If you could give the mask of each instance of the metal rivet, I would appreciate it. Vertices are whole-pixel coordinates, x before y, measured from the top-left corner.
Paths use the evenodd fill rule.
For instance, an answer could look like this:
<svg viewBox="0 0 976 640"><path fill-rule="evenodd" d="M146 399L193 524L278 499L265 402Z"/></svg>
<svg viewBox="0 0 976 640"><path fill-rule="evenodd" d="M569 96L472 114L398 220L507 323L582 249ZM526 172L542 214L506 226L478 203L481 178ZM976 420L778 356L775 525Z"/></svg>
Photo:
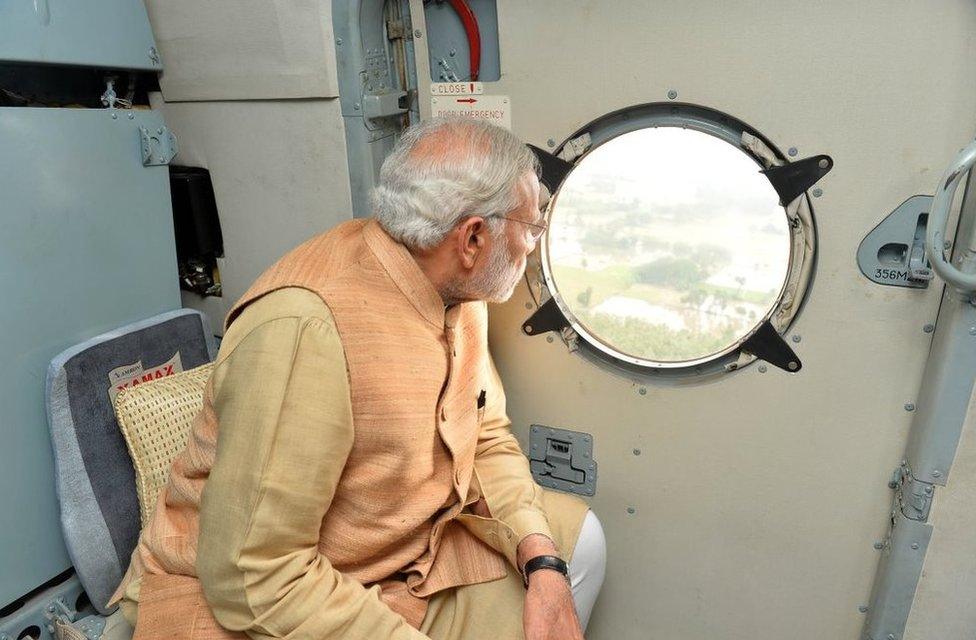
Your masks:
<svg viewBox="0 0 976 640"><path fill-rule="evenodd" d="M883 549L884 545L882 541L878 541L874 542L873 547L874 549L879 550Z"/></svg>
<svg viewBox="0 0 976 640"><path fill-rule="evenodd" d="M887 640L895 640L895 638L894 634L888 634L887 636Z"/></svg>
<svg viewBox="0 0 976 640"><path fill-rule="evenodd" d="M969 330L970 335L976 335L976 327L971 327Z"/></svg>
<svg viewBox="0 0 976 640"><path fill-rule="evenodd" d="M344 43L343 42L342 38L337 38L336 40L336 44L339 46L340 46Z"/></svg>
<svg viewBox="0 0 976 640"><path fill-rule="evenodd" d="M802 339L800 335L793 335L792 337L792 341L795 343L800 343Z"/></svg>
<svg viewBox="0 0 976 640"><path fill-rule="evenodd" d="M796 147L790 147L788 151L788 155L791 157L795 157L797 155L798 151Z"/></svg>
<svg viewBox="0 0 976 640"><path fill-rule="evenodd" d="M790 361L787 365L787 367L790 371L794 371L798 370L799 366L799 364L798 363L794 361Z"/></svg>
<svg viewBox="0 0 976 640"><path fill-rule="evenodd" d="M556 141L554 139L550 138L547 141L547 146L551 148L555 147L556 143Z"/></svg>
<svg viewBox="0 0 976 640"><path fill-rule="evenodd" d="M919 544L916 542L914 542L910 545L913 550L915 550L919 549Z"/></svg>
<svg viewBox="0 0 976 640"><path fill-rule="evenodd" d="M636 513L636 509L632 507L628 507L627 509L627 513L632 515Z"/></svg>
<svg viewBox="0 0 976 640"><path fill-rule="evenodd" d="M925 493L928 494L932 494L933 492L933 488L930 486L926 487L925 488Z"/></svg>
<svg viewBox="0 0 976 640"><path fill-rule="evenodd" d="M868 607L864 605L860 605L857 610L861 613L867 613L869 609Z"/></svg>
<svg viewBox="0 0 976 640"><path fill-rule="evenodd" d="M765 364L761 364L758 368L759 373L766 373L768 369L766 365Z"/></svg>
<svg viewBox="0 0 976 640"><path fill-rule="evenodd" d="M672 100L676 99L678 95L677 91L672 89L673 90L669 90L668 94L668 98Z"/></svg>
<svg viewBox="0 0 976 640"><path fill-rule="evenodd" d="M914 403L909 402L904 405L904 409L909 412L910 412L914 411L916 407L915 407Z"/></svg>
<svg viewBox="0 0 976 640"><path fill-rule="evenodd" d="M638 391L639 394L642 395L646 395L647 391L646 387L640 387Z"/></svg>
<svg viewBox="0 0 976 640"><path fill-rule="evenodd" d="M926 333L930 333L934 332L935 328L935 324L928 324L924 325L923 330Z"/></svg>
<svg viewBox="0 0 976 640"><path fill-rule="evenodd" d="M931 475L936 478L941 477L942 473L938 470L934 470L935 471L932 471Z"/></svg>
<svg viewBox="0 0 976 640"><path fill-rule="evenodd" d="M361 106L358 102L354 104L354 109L356 110L360 110Z"/></svg>
<svg viewBox="0 0 976 640"><path fill-rule="evenodd" d="M112 113L111 116L113 120L117 119L118 118L118 114L116 113Z"/></svg>
<svg viewBox="0 0 976 640"><path fill-rule="evenodd" d="M525 325L523 328L526 334L532 334L534 328L530 325Z"/></svg>
<svg viewBox="0 0 976 640"><path fill-rule="evenodd" d="M820 160L818 164L819 168L824 169L828 168L829 164L828 160L824 158Z"/></svg>
<svg viewBox="0 0 976 640"><path fill-rule="evenodd" d="M634 450L633 448L633 455L638 456L642 455L641 454L641 450L639 448L635 448Z"/></svg>
<svg viewBox="0 0 976 640"><path fill-rule="evenodd" d="M546 340L547 340L548 343L552 343L554 342L554 338L551 336L547 336Z"/></svg>
<svg viewBox="0 0 976 640"><path fill-rule="evenodd" d="M414 31L414 37L416 38L420 38L422 37L422 33L421 30L418 29Z"/></svg>
<svg viewBox="0 0 976 640"><path fill-rule="evenodd" d="M817 188L813 189L812 194L813 196L818 198L822 196L823 192L821 188Z"/></svg>
<svg viewBox="0 0 976 640"><path fill-rule="evenodd" d="M525 307L526 309L530 309L532 308L532 304L528 302L525 303Z"/></svg>

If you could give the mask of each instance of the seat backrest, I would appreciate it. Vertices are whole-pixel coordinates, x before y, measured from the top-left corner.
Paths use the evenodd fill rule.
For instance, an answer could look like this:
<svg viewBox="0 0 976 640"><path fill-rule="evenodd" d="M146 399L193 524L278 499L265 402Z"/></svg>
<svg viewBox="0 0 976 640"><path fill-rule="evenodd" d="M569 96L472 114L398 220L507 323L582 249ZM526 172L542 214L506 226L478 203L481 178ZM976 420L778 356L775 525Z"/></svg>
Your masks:
<svg viewBox="0 0 976 640"><path fill-rule="evenodd" d="M193 421L202 409L205 386L215 366L210 363L188 371L126 389L119 394L115 403L116 418L125 440L134 466L136 486L141 518L141 527L145 527L152 516L160 491L166 483L173 460L186 446Z"/></svg>
<svg viewBox="0 0 976 640"><path fill-rule="evenodd" d="M56 482L64 540L75 569L93 605L100 613L110 613L107 603L128 565L140 531L140 512L133 465L115 418L113 403L120 390L206 364L214 358L215 346L209 323L203 314L190 310L179 310L159 315L96 337L63 352L52 361L48 371L46 400L55 462Z"/></svg>

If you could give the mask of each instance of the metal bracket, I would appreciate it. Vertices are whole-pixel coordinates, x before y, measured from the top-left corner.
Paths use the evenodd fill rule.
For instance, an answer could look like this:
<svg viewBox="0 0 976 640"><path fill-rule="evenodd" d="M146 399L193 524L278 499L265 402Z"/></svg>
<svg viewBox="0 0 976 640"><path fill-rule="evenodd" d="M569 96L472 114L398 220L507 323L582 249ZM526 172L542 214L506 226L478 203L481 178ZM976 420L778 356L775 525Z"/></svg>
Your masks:
<svg viewBox="0 0 976 640"><path fill-rule="evenodd" d="M925 239L928 221L928 214L933 200L931 196L917 195L909 198L882 220L860 243L857 253L858 266L865 277L878 284L911 288L926 288L934 275L925 253Z"/></svg>
<svg viewBox="0 0 976 640"><path fill-rule="evenodd" d="M537 483L543 486L577 494L591 496L595 494L597 474L597 464L592 455L593 438L590 434L539 425L532 425L530 431L530 448L529 455L531 472Z"/></svg>
<svg viewBox="0 0 976 640"><path fill-rule="evenodd" d="M742 345L741 349L779 368L792 373L800 371L802 367L802 363L794 351L767 319Z"/></svg>
<svg viewBox="0 0 976 640"><path fill-rule="evenodd" d="M895 491L895 498L894 503L904 516L909 519L923 522L927 521L931 507L934 493L934 485L919 480L914 477L907 462L895 470L892 480L889 484Z"/></svg>
<svg viewBox="0 0 976 640"><path fill-rule="evenodd" d="M830 171L833 166L833 159L826 155L819 155L772 167L761 171L770 181L780 198L780 205L785 207L811 187Z"/></svg>
<svg viewBox="0 0 976 640"><path fill-rule="evenodd" d="M522 328L523 332L530 336L537 335L551 331L558 331L570 325L565 316L559 308L554 298L551 298L542 305L523 323Z"/></svg>
<svg viewBox="0 0 976 640"><path fill-rule="evenodd" d="M177 153L178 147L175 136L165 125L153 130L139 126L140 142L143 166L167 166Z"/></svg>
<svg viewBox="0 0 976 640"><path fill-rule="evenodd" d="M542 174L541 181L548 189L554 195L564 179L575 166L571 163L566 161L536 146L529 144L528 147L536 156L539 160Z"/></svg>

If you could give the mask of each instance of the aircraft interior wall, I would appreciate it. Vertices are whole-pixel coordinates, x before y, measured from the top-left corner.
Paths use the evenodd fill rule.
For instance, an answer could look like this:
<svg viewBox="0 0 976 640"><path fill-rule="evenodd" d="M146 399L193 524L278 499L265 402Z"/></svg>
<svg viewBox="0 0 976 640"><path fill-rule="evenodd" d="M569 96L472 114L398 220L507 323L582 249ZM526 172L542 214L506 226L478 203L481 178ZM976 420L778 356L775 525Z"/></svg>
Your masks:
<svg viewBox="0 0 976 640"><path fill-rule="evenodd" d="M906 455L933 346L950 294L939 277L917 286L884 286L862 274L857 252L863 237L913 196L932 196L948 162L976 133L976 88L968 62L976 57L976 5L969 0L776 2L533 0L468 0L498 22L485 39L486 55L497 54L497 75L466 99L504 100L506 123L526 143L577 164L601 145L583 138L667 125L737 137L742 123L773 166L824 154L831 160L815 189L803 189L807 254L791 245L789 265L795 302L776 330L803 368L770 365L740 348L685 366L626 366L585 345L569 323L538 333L526 327L556 288L546 253L538 252L510 302L491 306L489 336L516 435L527 454L538 441L534 427L571 430L592 446L593 472L578 490L602 521L608 544L607 576L586 636L594 640L774 640L971 640L976 624L976 537L976 395L969 407L951 475L936 482L929 520L932 537L903 613L908 620L899 636L871 636L872 597L890 540L893 472ZM367 196L380 163L404 125L435 115L438 83L453 80L444 52L442 3L425 0L198 1L144 0L164 70L143 117L160 118L180 143L171 164L209 169L223 236L219 298L182 290L182 306L206 312L218 336L225 313L267 266L308 237L369 212ZM64 327L72 335L32 347L35 366L17 384L31 384L58 350L137 317L132 296L120 311ZM378 57L394 62L394 46L374 38L391 33L399 17L403 11L405 78L385 81L409 97L409 103L366 103ZM53 489L44 485L46 509L37 525L56 531ZM976 235L968 227L954 240L976 247ZM153 283L175 305L175 292L160 284L157 269ZM961 204L954 203L947 237L952 238ZM976 221L976 186L965 194ZM565 296L589 306L590 292ZM370 122L367 108L391 110ZM29 418L44 426L40 402ZM742 252L733 237L722 250ZM70 561L58 545L58 568Z"/></svg>

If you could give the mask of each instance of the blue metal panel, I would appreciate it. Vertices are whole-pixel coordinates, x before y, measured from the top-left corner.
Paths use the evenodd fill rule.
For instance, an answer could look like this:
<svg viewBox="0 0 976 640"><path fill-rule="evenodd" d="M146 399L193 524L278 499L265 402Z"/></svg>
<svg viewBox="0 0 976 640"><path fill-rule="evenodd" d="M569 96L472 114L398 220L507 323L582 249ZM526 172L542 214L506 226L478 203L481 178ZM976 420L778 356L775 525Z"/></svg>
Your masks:
<svg viewBox="0 0 976 640"><path fill-rule="evenodd" d="M161 70L161 66L144 4L139 0L1 0L0 4L0 61L58 64L145 70Z"/></svg>
<svg viewBox="0 0 976 640"><path fill-rule="evenodd" d="M150 111L0 108L0 353L3 359L0 368L0 511L4 518L0 541L0 607L71 566L62 539L54 481L54 470L44 406L44 380L49 360L65 348L113 328L180 306L167 166L142 166L139 126L154 130L164 125L160 114Z"/></svg>

